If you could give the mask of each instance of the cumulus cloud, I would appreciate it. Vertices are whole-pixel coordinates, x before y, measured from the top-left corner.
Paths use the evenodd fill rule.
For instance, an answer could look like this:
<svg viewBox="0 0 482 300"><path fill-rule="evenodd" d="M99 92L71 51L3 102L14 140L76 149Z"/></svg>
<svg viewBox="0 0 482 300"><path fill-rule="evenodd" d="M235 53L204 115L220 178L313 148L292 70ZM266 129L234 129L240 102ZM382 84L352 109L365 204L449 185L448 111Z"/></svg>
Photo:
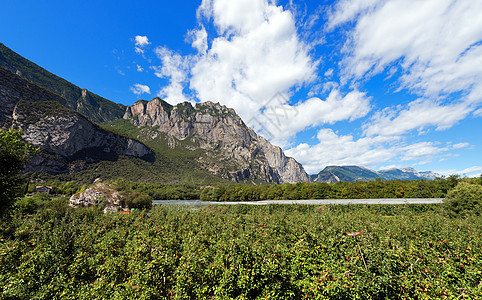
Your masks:
<svg viewBox="0 0 482 300"><path fill-rule="evenodd" d="M457 175L471 177L478 177L482 175L482 166L475 166L467 168L461 170L451 169L439 170L435 171L436 173L447 176L453 175Z"/></svg>
<svg viewBox="0 0 482 300"><path fill-rule="evenodd" d="M248 121L248 125L253 125L254 128L262 132L273 142L278 145L285 146L289 144L289 139L298 132L303 130L308 127L315 127L320 125L329 124L345 120L351 121L365 116L370 110L370 101L366 94L358 91L353 91L345 95L334 88L325 100L315 97L309 99L292 106L287 104L287 98L283 104L283 97L274 97L271 101L267 103L259 116L252 122ZM257 128L258 126L263 128Z"/></svg>
<svg viewBox="0 0 482 300"><path fill-rule="evenodd" d="M165 78L169 80L169 84L158 92L158 96L162 98L169 103L174 105L185 101L189 101L189 98L185 95L184 90L185 86L188 81L189 70L192 58L189 56L185 57L164 47L158 47L154 50L157 56L161 61L163 65L155 67L157 66L152 67L156 76L160 78Z"/></svg>
<svg viewBox="0 0 482 300"><path fill-rule="evenodd" d="M133 93L139 96L145 93L150 94L151 94L150 88L149 86L137 83L130 88L130 89Z"/></svg>
<svg viewBox="0 0 482 300"><path fill-rule="evenodd" d="M295 158L302 163L305 169L308 173L313 174L320 172L325 167L331 165L357 165L371 167L387 161L397 156L399 153L392 148L386 147L385 143L394 142L393 138L376 137L372 138L365 137L357 140L351 135L339 135L331 129L322 129L317 133L318 144L310 146L306 142L285 151L286 154Z"/></svg>
<svg viewBox="0 0 482 300"><path fill-rule="evenodd" d="M192 47L198 51L198 53L203 54L207 52L208 48L208 43L207 39L208 35L207 32L203 26L200 29L192 30L188 32L188 39L191 43Z"/></svg>
<svg viewBox="0 0 482 300"><path fill-rule="evenodd" d="M216 28L219 35L212 38L211 47L205 51L207 45L204 31L197 32L194 47L200 50L200 54L191 71L190 87L201 101L217 101L234 108L243 119L248 120L255 116L265 103L279 92L284 93L293 87L301 85L311 81L315 78L317 63L309 55L309 46L302 42L298 36L295 19L291 12L284 10L280 7L263 0L204 0L198 10L198 16L200 20L211 20Z"/></svg>

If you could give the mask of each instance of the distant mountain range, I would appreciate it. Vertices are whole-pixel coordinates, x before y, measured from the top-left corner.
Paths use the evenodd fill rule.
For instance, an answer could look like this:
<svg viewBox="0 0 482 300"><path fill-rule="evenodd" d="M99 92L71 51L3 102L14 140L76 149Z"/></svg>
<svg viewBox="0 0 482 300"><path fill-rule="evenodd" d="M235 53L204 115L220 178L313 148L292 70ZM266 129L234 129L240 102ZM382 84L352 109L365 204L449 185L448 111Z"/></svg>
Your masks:
<svg viewBox="0 0 482 300"><path fill-rule="evenodd" d="M418 179L433 180L440 176L432 171L424 172L419 172L412 168L401 168L403 169L392 168L387 170L377 171L371 170L363 167L355 166L328 166L319 173L315 175L311 175L313 182L337 182L344 181L348 182L363 181L370 181L379 178L383 180L420 180Z"/></svg>

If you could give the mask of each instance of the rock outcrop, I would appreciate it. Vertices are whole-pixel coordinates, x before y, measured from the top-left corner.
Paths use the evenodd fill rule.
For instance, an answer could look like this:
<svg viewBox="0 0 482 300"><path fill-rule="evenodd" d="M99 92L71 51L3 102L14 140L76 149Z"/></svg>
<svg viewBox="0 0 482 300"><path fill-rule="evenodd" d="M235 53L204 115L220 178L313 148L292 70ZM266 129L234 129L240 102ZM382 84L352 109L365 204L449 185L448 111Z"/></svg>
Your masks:
<svg viewBox="0 0 482 300"><path fill-rule="evenodd" d="M120 194L113 185L108 184L100 182L82 192L75 194L71 196L69 205L72 207L88 207L97 205L104 207L104 213L116 212L122 209L122 198Z"/></svg>
<svg viewBox="0 0 482 300"><path fill-rule="evenodd" d="M189 147L193 150L197 148L207 150L206 155L201 155L198 159L201 167L215 174L234 181L256 181L274 183L293 183L303 181L310 181L310 177L306 173L301 165L291 158L285 156L281 148L274 146L247 126L233 109L211 102L198 103L193 106L190 102L186 102L173 106L158 98L148 101L139 101L127 108L124 118L139 127L147 126L167 135L170 147L174 148L179 145ZM184 143L178 141L186 141L190 144Z"/></svg>
<svg viewBox="0 0 482 300"><path fill-rule="evenodd" d="M1 128L12 128L23 131L25 140L43 150L41 154L33 158L26 167L26 171L41 171L53 174L69 172L71 162L77 160L92 162L103 160L115 160L117 156L122 155L137 157L146 157L154 153L143 144L132 139L112 133L101 128L77 112L65 108L62 104L66 101L61 97L46 90L0 67L0 114Z"/></svg>
<svg viewBox="0 0 482 300"><path fill-rule="evenodd" d="M153 154L151 150L140 142L104 130L81 115L63 107L57 102L43 101L31 102L19 101L16 106L12 115L12 128L23 131L25 140L51 154L50 156L41 155L33 159L27 166L26 171L41 171L54 174L67 172L69 161L78 160L85 160L89 162L104 160L112 160L121 155L137 157L143 157ZM49 162L54 155L54 162Z"/></svg>

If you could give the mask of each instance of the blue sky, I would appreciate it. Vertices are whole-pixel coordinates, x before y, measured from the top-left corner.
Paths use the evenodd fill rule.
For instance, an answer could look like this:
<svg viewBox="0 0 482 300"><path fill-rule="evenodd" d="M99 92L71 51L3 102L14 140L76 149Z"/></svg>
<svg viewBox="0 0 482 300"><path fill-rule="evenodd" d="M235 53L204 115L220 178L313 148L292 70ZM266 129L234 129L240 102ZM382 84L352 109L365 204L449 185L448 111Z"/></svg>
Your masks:
<svg viewBox="0 0 482 300"><path fill-rule="evenodd" d="M302 163L309 173L316 173L328 165L359 165L377 170L393 167L412 167L418 170L432 170L444 175L455 174L475 176L481 175L482 117L482 2L469 0L407 0L275 1L253 0L155 1L56 1L16 0L2 3L0 22L0 41L21 55L75 84L116 102L129 105L140 99L150 99L158 95L170 103L212 101L234 108L247 124Z"/></svg>

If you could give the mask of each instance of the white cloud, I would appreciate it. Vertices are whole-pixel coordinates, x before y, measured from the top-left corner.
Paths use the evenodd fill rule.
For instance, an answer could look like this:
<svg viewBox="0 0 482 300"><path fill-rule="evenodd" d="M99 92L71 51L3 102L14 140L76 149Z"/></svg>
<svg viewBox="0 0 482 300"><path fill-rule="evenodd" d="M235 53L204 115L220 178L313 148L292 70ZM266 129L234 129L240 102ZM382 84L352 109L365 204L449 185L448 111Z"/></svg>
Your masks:
<svg viewBox="0 0 482 300"><path fill-rule="evenodd" d="M351 135L338 135L331 129L322 129L317 133L318 144L311 146L304 143L285 151L286 154L295 158L298 162L302 163L306 171L310 174L314 174L319 172L325 167L331 165L356 165L368 167L373 167L379 164L387 161L397 156L398 152L384 146L385 144L395 139L378 137L372 138L362 138L357 140Z"/></svg>
<svg viewBox="0 0 482 300"><path fill-rule="evenodd" d="M139 72L143 72L144 69L142 68L143 67L137 64L136 67L137 65L137 71Z"/></svg>
<svg viewBox="0 0 482 300"><path fill-rule="evenodd" d="M207 39L208 35L204 27L200 29L193 30L188 32L188 38L190 39L192 47L198 51L198 53L205 54L208 49L208 43Z"/></svg>
<svg viewBox="0 0 482 300"><path fill-rule="evenodd" d="M206 52L202 51L200 56L192 68L192 76L189 87L196 92L198 98L202 101L217 101L234 108L243 119L248 120L256 115L262 105L279 92L284 93L293 87L312 81L315 77L317 62L312 59L309 54L310 48L300 40L297 33L296 23L292 14L280 7L263 0L204 0L198 10L199 18L211 20L218 30L218 35L212 39L211 47ZM193 45L198 49L204 49L204 38L201 34L201 46Z"/></svg>
<svg viewBox="0 0 482 300"><path fill-rule="evenodd" d="M435 143L429 142L419 142L421 143L416 143L405 147L401 149L403 153L401 160L404 161L411 161L415 160L430 161L435 155L439 154L448 150L448 148L444 147L436 147Z"/></svg>
<svg viewBox="0 0 482 300"><path fill-rule="evenodd" d="M419 99L412 102L406 107L402 109L400 107L393 109L387 109L378 112L372 117L371 121L364 125L365 132L368 136L381 135L401 135L411 130L416 129L421 131L428 126L435 126L437 130L443 130L449 128L459 121L465 118L471 111L471 106L464 102L456 103L445 105L440 105L435 101L424 99Z"/></svg>
<svg viewBox="0 0 482 300"><path fill-rule="evenodd" d="M457 150L455 149L460 149L469 147L471 145L468 143L458 143L453 145L452 144L452 149Z"/></svg>
<svg viewBox="0 0 482 300"><path fill-rule="evenodd" d="M402 75L399 80L399 87L419 95L423 98L410 103L408 107L398 108L395 114L392 110L390 117L378 115L380 123L371 124L366 134L400 134L406 131L433 125L439 130L449 128L479 108L482 102L482 33L482 2L469 0L428 0L424 1L412 0L378 0L358 1L340 1L330 16L328 28L332 29L346 22L352 22L356 25L349 33L344 49L346 56L342 63L345 80L363 80L384 71L391 72L398 68ZM410 125L408 119L415 117Z"/></svg>
<svg viewBox="0 0 482 300"><path fill-rule="evenodd" d="M401 137L393 136L384 136L364 137L356 139L351 135L339 135L331 129L321 129L317 135L318 143L311 146L305 143L299 145L285 151L286 154L295 158L298 162L302 163L306 171L311 174L317 173L327 166L334 165L357 165L372 168L398 160L412 166L427 163L438 157L445 155L451 148L436 142L420 142L412 144L407 144Z"/></svg>
<svg viewBox="0 0 482 300"><path fill-rule="evenodd" d="M134 37L135 45L135 52L138 54L144 54L144 50L143 48L150 44L150 43L147 36L142 36L138 35Z"/></svg>
<svg viewBox="0 0 482 300"><path fill-rule="evenodd" d="M136 36L135 37L135 45L140 47L144 47L150 44L150 43L147 36L142 36L138 35Z"/></svg>
<svg viewBox="0 0 482 300"><path fill-rule="evenodd" d="M184 88L188 81L189 70L192 58L188 56L184 57L164 47L157 47L154 51L163 64L159 67L152 67L157 77L169 79L169 85L163 88L158 92L158 96L162 98L169 103L174 105L185 101L189 101L189 99L184 93Z"/></svg>
<svg viewBox="0 0 482 300"><path fill-rule="evenodd" d="M369 98L365 94L358 91L353 91L343 96L338 90L334 89L325 100L315 97L291 106L276 98L272 99L265 107L263 111L252 124L248 120L248 125L252 125L253 127L262 126L265 134L277 145L285 146L289 144L289 139L298 132L308 127L313 127L325 124L332 124L339 121L348 120L352 121L365 116L370 110Z"/></svg>
<svg viewBox="0 0 482 300"><path fill-rule="evenodd" d="M130 89L133 93L139 96L145 93L150 94L151 94L150 87L146 85L135 83Z"/></svg>
<svg viewBox="0 0 482 300"><path fill-rule="evenodd" d="M435 171L436 173L447 176L453 175L457 175L471 177L478 177L482 175L482 166L474 166L472 167L466 168L462 170L450 169L443 170L439 170Z"/></svg>
<svg viewBox="0 0 482 300"><path fill-rule="evenodd" d="M248 33L256 29L258 25L263 23L269 17L266 15L270 10L277 9L276 6L269 4L268 1L262 0L203 0L202 3L198 9L198 17L212 18L218 31L220 34L231 33L237 33L239 34Z"/></svg>
<svg viewBox="0 0 482 300"><path fill-rule="evenodd" d="M338 2L335 6L334 10L329 14L329 19L326 25L327 29L330 30L339 25L354 19L363 12L367 12L369 11L378 4L379 4L383 1L377 0L343 0Z"/></svg>

